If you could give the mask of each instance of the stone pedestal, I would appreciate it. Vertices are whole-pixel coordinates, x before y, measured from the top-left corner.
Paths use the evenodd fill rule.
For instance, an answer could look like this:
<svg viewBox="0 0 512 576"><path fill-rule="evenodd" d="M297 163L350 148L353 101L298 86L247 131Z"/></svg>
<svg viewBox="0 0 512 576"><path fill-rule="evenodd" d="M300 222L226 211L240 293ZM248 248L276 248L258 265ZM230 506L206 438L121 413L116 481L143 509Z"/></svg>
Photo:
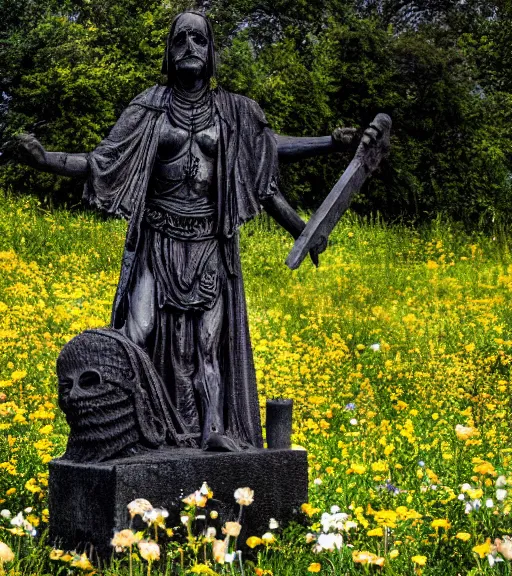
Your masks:
<svg viewBox="0 0 512 576"><path fill-rule="evenodd" d="M307 452L303 451L285 450L263 450L234 453L214 453L193 449L173 449L169 448L124 459L114 460L99 464L77 464L56 459L50 462L49 494L50 522L50 543L66 550L83 550L92 545L100 557L110 556L112 549L110 542L114 532L128 527L130 523L127 504L136 498L146 498L156 507L165 507L169 512L168 527L180 525L180 511L183 507L182 498L195 491L206 481L214 493L212 505L219 513L218 525L227 520L236 520L239 508L234 499L234 491L241 486L254 489L254 503L244 509L243 528L239 542L243 544L249 535L260 536L268 530L268 522L271 517L284 524L295 518L301 506L308 498Z"/></svg>

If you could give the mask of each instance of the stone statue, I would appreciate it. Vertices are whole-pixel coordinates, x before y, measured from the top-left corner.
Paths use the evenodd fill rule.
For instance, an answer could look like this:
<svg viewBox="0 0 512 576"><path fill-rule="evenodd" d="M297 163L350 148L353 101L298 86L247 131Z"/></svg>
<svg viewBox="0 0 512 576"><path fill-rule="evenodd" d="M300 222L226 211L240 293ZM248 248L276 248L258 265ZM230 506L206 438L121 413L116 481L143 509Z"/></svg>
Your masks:
<svg viewBox="0 0 512 576"><path fill-rule="evenodd" d="M296 239L306 225L284 199L277 186L278 159L294 160L351 147L356 131L350 128L336 129L331 137L290 137L273 134L258 104L245 97L209 87L215 71L214 39L210 23L202 14L190 11L178 15L171 25L163 63L168 85L155 85L133 99L109 134L90 154L70 154L46 151L32 135L20 136L18 155L25 162L37 168L63 175L87 178L84 200L108 214L122 216L129 221L119 282L112 312L111 327L146 352L161 378L169 401L166 409L179 424L179 433L188 443L207 450L235 450L263 447L255 376L240 263L238 228L264 209ZM308 250L315 265L326 244L324 237ZM119 379L112 390L121 403L126 386ZM60 400L66 414L74 409L68 394ZM99 350L91 374L103 374ZM162 434L147 435L139 426L137 433L142 443ZM371 127L365 132L366 138L375 139L377 132ZM147 409L138 407L135 412L138 418Z"/></svg>

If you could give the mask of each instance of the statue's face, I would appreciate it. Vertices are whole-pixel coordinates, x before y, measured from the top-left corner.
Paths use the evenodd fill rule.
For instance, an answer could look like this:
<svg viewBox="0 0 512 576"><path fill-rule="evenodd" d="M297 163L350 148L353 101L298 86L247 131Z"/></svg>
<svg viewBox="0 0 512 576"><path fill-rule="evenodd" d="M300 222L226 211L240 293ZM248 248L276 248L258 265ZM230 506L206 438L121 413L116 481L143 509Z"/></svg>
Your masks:
<svg viewBox="0 0 512 576"><path fill-rule="evenodd" d="M170 59L174 64L176 71L179 73L191 74L198 77L201 76L206 67L208 60L209 34L206 22L201 16L194 14L186 13L181 16L176 24L174 34L171 40L169 53Z"/></svg>

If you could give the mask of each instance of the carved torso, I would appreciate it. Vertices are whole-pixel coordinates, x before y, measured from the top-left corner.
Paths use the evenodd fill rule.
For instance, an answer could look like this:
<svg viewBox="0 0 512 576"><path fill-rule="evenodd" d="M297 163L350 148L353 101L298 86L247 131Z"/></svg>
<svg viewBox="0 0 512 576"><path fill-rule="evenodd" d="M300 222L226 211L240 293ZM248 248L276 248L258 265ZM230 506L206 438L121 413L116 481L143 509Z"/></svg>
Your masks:
<svg viewBox="0 0 512 576"><path fill-rule="evenodd" d="M193 214L199 206L214 205L215 199L215 190L214 183L218 138L218 126L216 122L212 125L198 132L188 131L182 128L172 126L168 118L166 118L159 135L159 142L149 190L149 198L174 202L179 205L187 203L191 209L185 211Z"/></svg>

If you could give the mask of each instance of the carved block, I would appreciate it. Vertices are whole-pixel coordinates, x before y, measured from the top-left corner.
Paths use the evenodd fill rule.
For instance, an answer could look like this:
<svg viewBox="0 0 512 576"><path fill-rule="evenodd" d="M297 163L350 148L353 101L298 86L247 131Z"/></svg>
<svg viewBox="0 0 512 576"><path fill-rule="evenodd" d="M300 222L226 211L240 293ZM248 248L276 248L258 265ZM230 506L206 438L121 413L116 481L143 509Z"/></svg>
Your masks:
<svg viewBox="0 0 512 576"><path fill-rule="evenodd" d="M84 464L55 459L50 464L50 543L65 549L83 550L91 544L100 558L112 555L111 539L115 530L129 527L128 503L136 498L146 498L155 506L166 508L170 513L167 525L172 527L180 524L179 513L183 506L181 499L195 491L206 481L213 491L216 508L219 512L218 528L227 520L236 520L239 506L235 503L234 493L237 488L246 486L254 489L254 504L244 508L243 527L239 542L242 546L248 536L256 535L260 536L267 531L269 518L275 518L282 525L298 517L300 505L308 500L307 452L291 450L262 450L233 453L214 453L193 449L179 449L165 448L161 450L97 464Z"/></svg>

